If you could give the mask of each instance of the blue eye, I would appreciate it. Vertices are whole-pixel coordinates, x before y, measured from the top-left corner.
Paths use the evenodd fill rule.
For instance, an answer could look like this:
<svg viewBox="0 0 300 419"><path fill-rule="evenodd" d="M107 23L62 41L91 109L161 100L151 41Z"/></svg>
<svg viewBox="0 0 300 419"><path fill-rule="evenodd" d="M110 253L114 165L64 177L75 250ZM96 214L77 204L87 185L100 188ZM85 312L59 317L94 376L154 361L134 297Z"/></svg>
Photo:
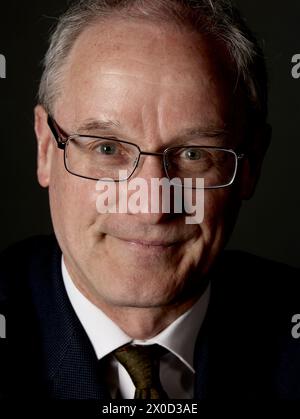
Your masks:
<svg viewBox="0 0 300 419"><path fill-rule="evenodd" d="M197 160L201 159L202 155L202 151L197 149L189 149L185 151L185 158L187 158L189 160Z"/></svg>
<svg viewBox="0 0 300 419"><path fill-rule="evenodd" d="M116 153L116 145L112 144L103 144L99 146L97 151L100 153L108 155L112 155Z"/></svg>

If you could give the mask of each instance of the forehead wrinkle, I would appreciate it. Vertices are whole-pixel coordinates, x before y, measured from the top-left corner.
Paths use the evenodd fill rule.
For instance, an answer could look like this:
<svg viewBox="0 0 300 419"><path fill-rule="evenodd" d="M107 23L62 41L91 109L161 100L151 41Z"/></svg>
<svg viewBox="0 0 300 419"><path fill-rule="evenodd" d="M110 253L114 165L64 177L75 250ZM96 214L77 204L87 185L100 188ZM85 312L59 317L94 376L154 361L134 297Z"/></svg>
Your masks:
<svg viewBox="0 0 300 419"><path fill-rule="evenodd" d="M141 81L147 84L154 85L169 85L173 83L165 83L161 81L147 80L144 76L136 74L132 74L124 72L110 71L112 72L108 72L102 73L103 76L108 77L113 76L122 77L126 77Z"/></svg>
<svg viewBox="0 0 300 419"><path fill-rule="evenodd" d="M175 77L171 77L166 75L155 81L153 76L149 74L149 76L153 78L152 80L145 76L138 74L133 74L128 72L120 71L121 72L115 71L104 71L106 72L101 72L102 76L107 77L127 77L132 79L136 81L140 81L146 84L160 86L172 86L177 85L186 86L195 85L195 81L189 77L177 77L175 80Z"/></svg>

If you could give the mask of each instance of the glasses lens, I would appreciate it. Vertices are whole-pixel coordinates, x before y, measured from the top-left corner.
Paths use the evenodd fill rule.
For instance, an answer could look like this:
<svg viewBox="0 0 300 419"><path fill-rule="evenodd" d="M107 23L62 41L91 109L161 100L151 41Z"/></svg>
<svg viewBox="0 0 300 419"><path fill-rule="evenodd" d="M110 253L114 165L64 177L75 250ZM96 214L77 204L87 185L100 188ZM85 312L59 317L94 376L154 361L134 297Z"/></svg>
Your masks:
<svg viewBox="0 0 300 419"><path fill-rule="evenodd" d="M131 144L111 139L103 139L84 136L75 136L68 140L65 157L66 167L69 172L81 176L98 180L101 179L126 180L132 173L139 155L139 151L137 147Z"/></svg>
<svg viewBox="0 0 300 419"><path fill-rule="evenodd" d="M197 187L196 180L198 178L204 179L204 187L208 188L225 186L229 184L233 181L236 172L237 160L235 153L233 151L220 149L216 148L191 146L189 147L177 147L168 150L165 157L166 159L166 167L169 178L174 180L175 185L178 177L183 185L184 179L192 179L192 187Z"/></svg>

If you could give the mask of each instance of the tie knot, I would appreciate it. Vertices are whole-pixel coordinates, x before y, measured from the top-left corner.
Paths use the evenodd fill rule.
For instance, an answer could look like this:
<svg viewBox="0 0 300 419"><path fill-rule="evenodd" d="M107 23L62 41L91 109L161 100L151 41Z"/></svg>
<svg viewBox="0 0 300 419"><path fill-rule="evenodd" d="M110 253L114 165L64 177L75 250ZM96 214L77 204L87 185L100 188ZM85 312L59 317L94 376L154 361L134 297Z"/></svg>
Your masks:
<svg viewBox="0 0 300 419"><path fill-rule="evenodd" d="M166 398L166 395L161 387L159 373L159 367L160 359L167 351L162 347L156 344L152 345L126 345L116 350L114 354L117 360L124 366L131 378L136 388L135 398L151 398L155 399L160 398Z"/></svg>

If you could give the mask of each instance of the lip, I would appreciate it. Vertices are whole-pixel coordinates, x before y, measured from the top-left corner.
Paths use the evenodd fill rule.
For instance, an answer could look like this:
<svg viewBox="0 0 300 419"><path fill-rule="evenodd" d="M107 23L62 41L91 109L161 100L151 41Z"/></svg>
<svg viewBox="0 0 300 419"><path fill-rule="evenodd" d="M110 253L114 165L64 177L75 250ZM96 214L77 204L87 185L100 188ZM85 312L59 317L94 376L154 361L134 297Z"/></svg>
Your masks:
<svg viewBox="0 0 300 419"><path fill-rule="evenodd" d="M167 241L162 241L154 240L156 241L151 241L136 239L131 239L119 238L119 240L126 242L129 244L146 248L167 248L179 244L179 241L171 241L173 242Z"/></svg>

